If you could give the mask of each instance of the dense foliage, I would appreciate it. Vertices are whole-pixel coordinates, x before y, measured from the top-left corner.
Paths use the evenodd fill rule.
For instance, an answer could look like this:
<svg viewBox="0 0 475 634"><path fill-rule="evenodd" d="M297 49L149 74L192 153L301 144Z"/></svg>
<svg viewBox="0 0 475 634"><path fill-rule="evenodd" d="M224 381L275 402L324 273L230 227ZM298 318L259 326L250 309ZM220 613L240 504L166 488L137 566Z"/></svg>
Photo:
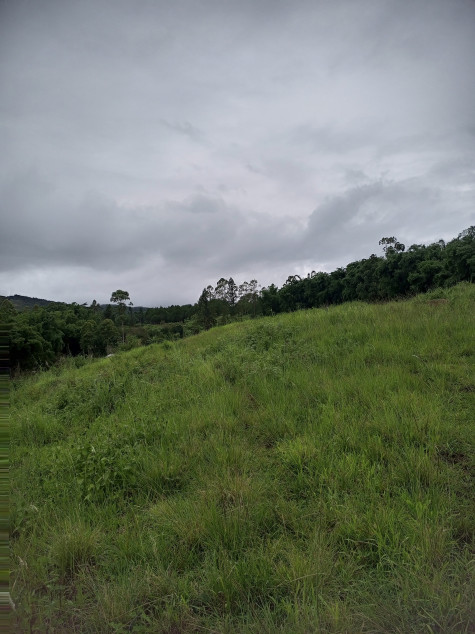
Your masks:
<svg viewBox="0 0 475 634"><path fill-rule="evenodd" d="M427 291L436 287L449 287L461 281L475 281L475 225L462 232L456 239L446 243L442 240L428 246L416 244L407 249L393 237L381 239L384 255L379 257L373 254L368 258L348 264L346 268L339 268L331 273L311 271L304 279L297 275L290 276L280 290L274 284L257 292L257 281L246 282L233 292L234 280L220 280L214 290L210 287L204 290L200 299L202 320L204 324L213 323L213 317L248 314L252 316L259 314L267 315L307 308L326 306L355 300L366 301L383 301ZM205 310L205 298L209 302Z"/></svg>
<svg viewBox="0 0 475 634"><path fill-rule="evenodd" d="M10 301L5 299L0 304L1 322L8 324L10 348L10 362L13 369L33 369L39 367L50 367L61 355L98 354L106 354L108 347L117 345L119 333L112 319L106 318L104 313L94 301L90 307L74 304L51 303L43 307L36 306L33 310L16 311Z"/></svg>
<svg viewBox="0 0 475 634"><path fill-rule="evenodd" d="M123 305L101 307L95 300L89 307L84 305L49 302L41 306L37 305L31 309L18 311L9 299L3 298L0 302L0 321L7 336L10 353L10 363L13 373L23 370L31 370L50 367L61 357L103 356L118 349L129 349L133 347L184 337L183 323L176 323L177 318L184 319L189 312L175 310L187 307L171 307L167 309L153 309L133 311L128 307Z"/></svg>
<svg viewBox="0 0 475 634"><path fill-rule="evenodd" d="M101 306L94 300L90 306L74 304L51 303L18 312L12 303L4 298L0 303L0 322L9 329L10 359L13 370L26 370L50 366L62 356L95 355L102 356L116 349L117 344L126 349L141 345L180 338L233 320L343 303L347 301L383 301L427 291L436 287L449 287L461 281L475 281L475 226L471 226L447 244L442 240L428 246L416 244L407 248L393 237L382 238L380 242L384 252L383 257L372 254L369 258L351 263L330 273L312 271L303 279L296 275L289 276L282 288L272 285L261 289L255 279L238 285L232 278L221 278L214 287L206 287L195 305L132 309L128 291L118 290L112 293L111 300L115 305Z"/></svg>

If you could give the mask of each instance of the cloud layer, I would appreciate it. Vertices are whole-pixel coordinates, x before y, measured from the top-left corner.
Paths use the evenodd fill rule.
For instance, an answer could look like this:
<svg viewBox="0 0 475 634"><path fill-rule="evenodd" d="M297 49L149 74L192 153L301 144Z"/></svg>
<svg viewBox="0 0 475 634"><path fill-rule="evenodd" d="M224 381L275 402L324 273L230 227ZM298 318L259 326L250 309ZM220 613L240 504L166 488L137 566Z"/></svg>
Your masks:
<svg viewBox="0 0 475 634"><path fill-rule="evenodd" d="M414 3L368 0L327 2L259 0L236 2L97 1L76 3L5 0L0 6L0 82L7 88L0 93L0 213L0 293L20 293L70 301L106 301L114 288L127 288L136 304L153 305L196 301L202 287L226 275L281 284L290 273L332 268L377 251L379 237L395 234L408 243L450 238L474 222L475 184L474 70L475 50L475 3L467 1L420 0Z"/></svg>

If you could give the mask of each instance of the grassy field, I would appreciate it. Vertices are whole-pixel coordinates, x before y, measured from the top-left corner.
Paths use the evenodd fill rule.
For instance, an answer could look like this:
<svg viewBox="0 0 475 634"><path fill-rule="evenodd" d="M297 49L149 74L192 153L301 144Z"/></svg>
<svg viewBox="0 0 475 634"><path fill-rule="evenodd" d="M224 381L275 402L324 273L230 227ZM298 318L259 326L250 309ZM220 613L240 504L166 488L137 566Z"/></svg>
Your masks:
<svg viewBox="0 0 475 634"><path fill-rule="evenodd" d="M51 371L14 382L11 397L12 567L11 594L16 606L14 620L17 632L252 633L383 632L474 633L474 448L475 390L474 345L475 285L464 284L403 302L377 305L355 303L233 324L185 340L142 348L74 368L74 359Z"/></svg>

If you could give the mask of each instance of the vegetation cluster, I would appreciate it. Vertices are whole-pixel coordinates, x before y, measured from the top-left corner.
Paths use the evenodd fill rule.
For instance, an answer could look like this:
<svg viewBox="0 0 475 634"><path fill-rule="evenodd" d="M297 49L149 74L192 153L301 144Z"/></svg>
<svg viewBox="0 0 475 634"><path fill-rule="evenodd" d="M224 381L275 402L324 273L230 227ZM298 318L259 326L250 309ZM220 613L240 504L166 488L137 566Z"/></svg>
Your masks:
<svg viewBox="0 0 475 634"><path fill-rule="evenodd" d="M473 328L475 285L464 282L401 302L370 304L357 302L233 323L178 341L167 341L102 359L84 359L79 369L71 358L47 372L15 378L11 396L12 568L11 588L17 631L136 633L220 632L225 634L433 632L464 634L474 631L475 451L472 443L475 402ZM383 269L403 262L400 251L379 262ZM75 307L80 314L91 316L91 308ZM278 291L284 297L299 281ZM451 249L469 244L463 236ZM436 255L450 247L431 247Z"/></svg>
<svg viewBox="0 0 475 634"><path fill-rule="evenodd" d="M384 251L384 256L373 256L350 264L331 273L313 272L303 279L296 275L290 276L280 289L274 285L261 289L255 280L237 285L232 278L221 278L214 287L205 288L196 304L154 308L133 308L127 291L117 290L111 295L111 304L102 307L94 299L90 306L76 304L48 303L20 311L7 299L0 300L0 323L4 331L8 330L11 366L14 371L48 368L63 356L103 356L116 350L181 338L232 321L308 308L340 304L347 301L383 301L427 291L432 288L450 286L462 281L473 281L475 277L475 227L471 227L446 244L442 241L429 245L412 245L408 250L393 237L381 239L380 243ZM27 298L17 298L16 305L25 306ZM83 359L78 357L77 364L83 363Z"/></svg>

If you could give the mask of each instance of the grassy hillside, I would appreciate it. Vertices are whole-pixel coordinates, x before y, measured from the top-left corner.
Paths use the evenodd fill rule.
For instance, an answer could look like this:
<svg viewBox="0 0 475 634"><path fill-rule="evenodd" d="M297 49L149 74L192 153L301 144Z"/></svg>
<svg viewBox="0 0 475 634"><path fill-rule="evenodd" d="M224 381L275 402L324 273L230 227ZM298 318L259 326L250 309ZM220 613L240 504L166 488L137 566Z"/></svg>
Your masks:
<svg viewBox="0 0 475 634"><path fill-rule="evenodd" d="M371 305L356 303L234 324L180 341L138 349L110 358L52 371L15 383L12 395L12 590L18 631L85 632L247 632L251 633L374 632L473 632L473 538L475 529L473 423L475 411L474 332L475 285L466 284L397 304Z"/></svg>

